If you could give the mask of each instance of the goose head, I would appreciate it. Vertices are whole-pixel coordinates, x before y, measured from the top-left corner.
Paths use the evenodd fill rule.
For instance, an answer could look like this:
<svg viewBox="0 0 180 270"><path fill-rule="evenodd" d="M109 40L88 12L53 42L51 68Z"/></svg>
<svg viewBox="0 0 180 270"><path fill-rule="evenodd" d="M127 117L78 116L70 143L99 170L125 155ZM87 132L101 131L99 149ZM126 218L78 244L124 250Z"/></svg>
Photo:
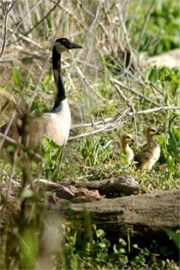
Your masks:
<svg viewBox="0 0 180 270"><path fill-rule="evenodd" d="M133 139L132 135L128 134L124 134L122 138L122 144L124 148L125 146L130 144L133 143L134 143L134 139Z"/></svg>
<svg viewBox="0 0 180 270"><path fill-rule="evenodd" d="M153 137L160 134L158 130L156 128L152 127L148 127L146 131L146 133L147 141L151 141Z"/></svg>
<svg viewBox="0 0 180 270"><path fill-rule="evenodd" d="M70 51L68 50L82 48L82 46L70 41L69 39L65 38L60 38L56 40L54 45L56 49L56 51L60 54L65 51Z"/></svg>
<svg viewBox="0 0 180 270"><path fill-rule="evenodd" d="M130 148L129 144L132 144L134 141L133 137L129 134L124 134L122 138L122 144L123 150L126 156L128 164L129 163L131 163L134 157L134 153L132 149Z"/></svg>

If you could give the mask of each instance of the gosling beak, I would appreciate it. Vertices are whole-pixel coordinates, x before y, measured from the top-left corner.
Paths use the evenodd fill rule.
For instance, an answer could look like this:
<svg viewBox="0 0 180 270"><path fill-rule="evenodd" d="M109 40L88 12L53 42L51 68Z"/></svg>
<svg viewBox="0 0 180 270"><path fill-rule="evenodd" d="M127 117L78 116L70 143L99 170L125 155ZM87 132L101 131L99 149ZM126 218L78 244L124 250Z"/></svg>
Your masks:
<svg viewBox="0 0 180 270"><path fill-rule="evenodd" d="M156 135L160 135L160 132L158 131L157 130Z"/></svg>
<svg viewBox="0 0 180 270"><path fill-rule="evenodd" d="M131 139L130 145L134 144L135 142L135 140L133 139Z"/></svg>

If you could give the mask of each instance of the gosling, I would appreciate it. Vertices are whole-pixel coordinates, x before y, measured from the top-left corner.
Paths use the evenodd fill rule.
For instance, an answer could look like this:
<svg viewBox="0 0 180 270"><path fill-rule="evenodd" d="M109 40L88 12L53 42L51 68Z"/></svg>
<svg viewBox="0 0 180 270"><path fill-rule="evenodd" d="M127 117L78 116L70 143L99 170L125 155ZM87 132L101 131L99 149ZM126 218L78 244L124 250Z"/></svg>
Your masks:
<svg viewBox="0 0 180 270"><path fill-rule="evenodd" d="M134 143L134 141L133 137L129 134L124 134L122 137L122 145L123 151L126 156L128 163L131 163L133 161L134 157L134 153L130 146L130 144Z"/></svg>
<svg viewBox="0 0 180 270"><path fill-rule="evenodd" d="M160 151L160 147L155 137L155 136L161 134L153 127L148 127L146 131L147 146L146 144L145 147L143 147L142 151L135 155L134 159L137 163L136 165L138 169L143 170L151 170L152 168L159 159L161 150Z"/></svg>

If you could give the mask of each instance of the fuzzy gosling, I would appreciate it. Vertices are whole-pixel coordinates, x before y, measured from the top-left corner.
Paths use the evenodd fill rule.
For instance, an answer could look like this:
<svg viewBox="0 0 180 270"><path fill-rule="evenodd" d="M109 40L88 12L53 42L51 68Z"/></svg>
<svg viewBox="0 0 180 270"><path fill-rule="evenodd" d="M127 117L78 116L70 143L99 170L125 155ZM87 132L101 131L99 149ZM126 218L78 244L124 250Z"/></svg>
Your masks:
<svg viewBox="0 0 180 270"><path fill-rule="evenodd" d="M131 163L134 158L134 153L133 151L129 145L130 144L134 142L134 141L133 137L129 134L124 134L122 137L122 145L123 151L127 158L128 163Z"/></svg>
<svg viewBox="0 0 180 270"><path fill-rule="evenodd" d="M137 168L143 170L151 170L152 168L158 160L160 156L160 151L161 153L160 147L155 137L155 136L161 134L153 127L148 127L146 131L147 146L146 144L144 148L143 146L143 150L141 151L136 155L135 155L134 159L137 163Z"/></svg>

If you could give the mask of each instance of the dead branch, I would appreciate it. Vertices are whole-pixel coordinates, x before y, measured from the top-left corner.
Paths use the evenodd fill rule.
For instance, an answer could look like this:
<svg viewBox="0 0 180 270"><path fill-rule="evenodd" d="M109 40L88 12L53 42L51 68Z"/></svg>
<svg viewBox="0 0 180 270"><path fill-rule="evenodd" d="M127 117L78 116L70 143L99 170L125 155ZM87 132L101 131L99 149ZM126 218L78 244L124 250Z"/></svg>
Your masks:
<svg viewBox="0 0 180 270"><path fill-rule="evenodd" d="M143 99L147 102L152 104L153 105L157 107L159 107L159 104L158 104L154 102L153 101L142 94L133 89L129 87L123 83L115 79L111 78L110 79L111 82L116 84L126 89L134 94L134 95Z"/></svg>
<svg viewBox="0 0 180 270"><path fill-rule="evenodd" d="M152 234L156 233L158 237L162 238L162 234L166 228L174 229L178 228L179 224L179 215L180 195L178 190L172 190L170 191L160 191L150 194L133 195L131 196L113 199L105 199L98 202L94 202L81 204L73 204L69 206L69 209L65 208L65 215L68 216L68 213L74 214L74 218L81 220L83 219L83 213L86 211L92 219L92 223L95 223L99 227L110 233L111 237L115 236L116 237L126 236L128 231L132 236L139 235L144 238L149 237L151 240Z"/></svg>
<svg viewBox="0 0 180 270"><path fill-rule="evenodd" d="M139 185L136 180L129 176L121 176L118 178L106 179L104 180L88 182L82 181L76 181L76 182L68 180L69 181L63 181L60 183L55 183L49 180L43 179L35 179L34 184L39 186L39 188L44 188L49 191L51 191L51 195L56 195L56 198L61 199L72 200L72 202L81 202L94 201L102 199L102 195L109 196L113 194L119 194L123 192L130 194L139 191Z"/></svg>
<svg viewBox="0 0 180 270"><path fill-rule="evenodd" d="M99 126L101 127L98 129L93 130L89 132L83 133L76 136L70 136L68 140L70 141L73 140L95 134L99 132L110 130L121 127L115 123L107 124L106 123L113 121L118 122L125 118L126 117L134 117L134 115L149 114L153 113L157 113L161 111L172 110L170 111L180 110L180 107L172 106L163 106L159 107L146 110L131 112L127 113L129 112L125 111L124 114L118 113L115 115L111 117L107 118L103 120L90 123L85 123L74 125L70 128L72 129L81 128L85 128L89 127L93 128ZM103 128L102 126L103 124Z"/></svg>
<svg viewBox="0 0 180 270"><path fill-rule="evenodd" d="M4 23L4 29L3 42L0 54L0 58L1 58L4 52L6 46L7 40L7 27L9 14L11 10L14 6L16 2L16 0L13 0L11 3L7 1L7 2L4 3L3 7L5 16Z"/></svg>
<svg viewBox="0 0 180 270"><path fill-rule="evenodd" d="M142 38L143 37L147 24L147 23L150 17L152 11L156 2L156 0L153 0L151 3L151 4L148 11L147 12L146 16L145 17L144 23L141 31L140 34L138 41L137 49L138 51L142 40Z"/></svg>
<svg viewBox="0 0 180 270"><path fill-rule="evenodd" d="M73 183L74 186L78 188L79 187L83 187L88 189L93 190L97 189L101 195L107 195L107 196L112 193L116 193L116 194L124 192L131 194L139 190L139 184L135 179L130 176L119 176L121 177L95 181L87 181L89 182L81 181L77 181ZM61 182L65 185L69 184L69 182Z"/></svg>

